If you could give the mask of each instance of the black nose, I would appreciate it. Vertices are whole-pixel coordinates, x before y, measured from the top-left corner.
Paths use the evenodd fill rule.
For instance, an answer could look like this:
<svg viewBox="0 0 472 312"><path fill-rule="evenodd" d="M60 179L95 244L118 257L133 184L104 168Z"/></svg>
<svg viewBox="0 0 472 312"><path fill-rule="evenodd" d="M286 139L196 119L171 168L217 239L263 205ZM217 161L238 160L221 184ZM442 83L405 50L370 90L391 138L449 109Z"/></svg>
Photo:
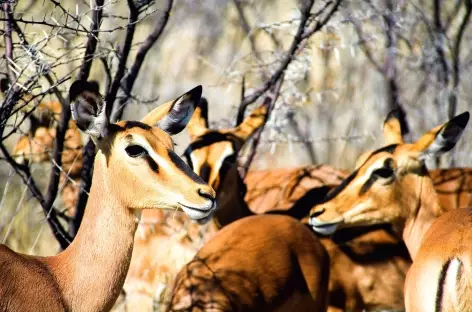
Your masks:
<svg viewBox="0 0 472 312"><path fill-rule="evenodd" d="M202 197L208 199L212 201L216 200L215 199L212 194L209 193L202 189L198 189L198 194Z"/></svg>
<svg viewBox="0 0 472 312"><path fill-rule="evenodd" d="M318 216L324 213L325 211L325 209L323 208L319 208L321 209L317 209L317 211L316 211L310 215L310 218L313 218Z"/></svg>

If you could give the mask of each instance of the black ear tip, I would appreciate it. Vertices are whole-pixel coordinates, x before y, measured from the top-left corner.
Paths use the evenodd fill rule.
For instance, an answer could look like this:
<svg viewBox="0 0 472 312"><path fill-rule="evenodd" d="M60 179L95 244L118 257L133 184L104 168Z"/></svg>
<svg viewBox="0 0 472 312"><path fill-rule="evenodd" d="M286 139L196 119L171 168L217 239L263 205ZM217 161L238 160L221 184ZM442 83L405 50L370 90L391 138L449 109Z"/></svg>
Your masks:
<svg viewBox="0 0 472 312"><path fill-rule="evenodd" d="M461 126L459 127L465 128L468 122L470 117L470 113L467 111L454 117L452 120L454 123L455 124Z"/></svg>
<svg viewBox="0 0 472 312"><path fill-rule="evenodd" d="M0 81L0 91L4 93L4 92L8 90L10 86L9 79L7 78L2 78Z"/></svg>
<svg viewBox="0 0 472 312"><path fill-rule="evenodd" d="M189 94L193 100L197 100L196 101L200 99L202 94L202 87L203 86L199 85L187 92L187 94Z"/></svg>
<svg viewBox="0 0 472 312"><path fill-rule="evenodd" d="M99 87L98 82L95 81L77 80L71 86L69 90L69 100L72 101L76 99L82 92L87 91L95 93L98 93Z"/></svg>
<svg viewBox="0 0 472 312"><path fill-rule="evenodd" d="M199 107L203 110L207 110L208 106L208 102L206 98L202 97L201 96L199 103Z"/></svg>
<svg viewBox="0 0 472 312"><path fill-rule="evenodd" d="M393 109L387 114L386 120L385 118L384 123L386 123L391 120L394 119L398 120L400 124L402 135L405 135L409 133L409 128L408 124L406 120L406 114L402 108L401 107L397 107Z"/></svg>
<svg viewBox="0 0 472 312"><path fill-rule="evenodd" d="M99 83L97 81L93 80L88 82L90 87L89 91L96 92L94 93L99 93Z"/></svg>

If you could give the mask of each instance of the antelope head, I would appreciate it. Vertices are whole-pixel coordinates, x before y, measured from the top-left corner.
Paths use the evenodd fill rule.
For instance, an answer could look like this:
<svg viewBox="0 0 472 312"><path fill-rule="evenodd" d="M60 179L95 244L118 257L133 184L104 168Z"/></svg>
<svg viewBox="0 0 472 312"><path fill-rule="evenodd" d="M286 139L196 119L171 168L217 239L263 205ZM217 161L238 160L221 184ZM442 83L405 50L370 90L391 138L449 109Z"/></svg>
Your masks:
<svg viewBox="0 0 472 312"><path fill-rule="evenodd" d="M196 173L198 174L216 190L220 188L221 184L230 168L236 169L236 163L238 154L245 142L262 126L266 119L267 111L267 106L263 105L253 110L251 113L241 124L234 128L216 130L208 128L208 122L207 101L202 99L193 116L189 123L188 129L191 139L191 143L184 153L187 161Z"/></svg>
<svg viewBox="0 0 472 312"><path fill-rule="evenodd" d="M399 131L400 127L390 116L385 122L384 131L390 131L386 137L388 143L393 143L362 156L354 172L349 176L336 188L329 193L323 203L313 208L310 214L310 223L314 230L320 234L329 235L341 228L387 223L394 224L403 224L407 218L418 214L418 210L425 202L437 199L432 182L425 167L425 159L437 157L453 148L461 136L469 120L469 113L465 112L455 117L446 123L432 129L415 142L410 144L405 144Z"/></svg>
<svg viewBox="0 0 472 312"><path fill-rule="evenodd" d="M85 81L75 81L71 87L69 93L72 115L76 122L79 129L88 134L95 143L99 150L96 157L95 167L100 164L104 182L107 186L106 190L110 192L122 206L127 207L140 216L140 209L182 209L190 218L204 223L216 207L214 190L192 171L174 151L174 144L170 136L178 133L184 129L193 114L196 105L200 99L202 88L198 86L174 100L164 104L151 111L140 121L122 121L111 124L106 115L105 103L98 90L98 84ZM127 188L123 189L123 181L126 181Z"/></svg>

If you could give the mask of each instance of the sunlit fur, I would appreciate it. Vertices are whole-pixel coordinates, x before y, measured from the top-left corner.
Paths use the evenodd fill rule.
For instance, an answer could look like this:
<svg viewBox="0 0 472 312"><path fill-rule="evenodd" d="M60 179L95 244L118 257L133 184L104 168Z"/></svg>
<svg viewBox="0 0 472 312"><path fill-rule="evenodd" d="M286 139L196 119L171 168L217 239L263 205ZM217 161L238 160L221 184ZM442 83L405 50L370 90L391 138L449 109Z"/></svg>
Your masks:
<svg viewBox="0 0 472 312"><path fill-rule="evenodd" d="M457 116L447 123L434 128L414 143L393 145L373 152L366 159L348 179L344 185L334 192L327 202L313 209L311 223L315 231L322 230L326 226L336 225L335 229L383 223L389 223L402 235L414 263L408 272L405 288L405 302L407 311L469 311L472 307L472 273L470 269L470 242L472 238L471 225L472 211L468 209L447 210L448 207L441 207L433 183L424 165L424 159L437 156L451 149L459 139L469 119L469 114L465 113ZM392 168L392 175L385 171L386 166Z"/></svg>
<svg viewBox="0 0 472 312"><path fill-rule="evenodd" d="M224 174L227 169L222 170L222 166L226 163L229 167L235 165L237 155L245 142L264 122L266 117L267 109L265 105L253 110L247 118L237 127L230 129L226 129L212 130L207 127L208 123L206 113L202 113L202 108L198 107L195 113L189 123L189 131L192 141L186 152L188 162L191 163L193 170L207 181L213 188L218 189Z"/></svg>
<svg viewBox="0 0 472 312"><path fill-rule="evenodd" d="M285 216L264 215L247 217L232 223L216 234L178 274L170 305L167 311L311 311L316 312L326 311L326 304L329 270L329 257L317 238L303 225L295 219Z"/></svg>
<svg viewBox="0 0 472 312"><path fill-rule="evenodd" d="M90 83L83 81L76 81L71 87L70 97L71 103L81 114L77 120L78 127L91 134L97 134L96 140L99 150L95 158L92 184L82 223L76 237L67 249L55 256L49 257L35 257L18 254L4 246L0 246L0 311L109 311L122 289L131 258L134 236L137 226L136 220L142 208L159 209L178 208L183 200L189 205L200 209L193 217L201 218L210 214L214 208L214 190L197 177L192 175L190 170L183 162L177 163L170 155L173 145L169 135L151 125L135 122L124 121L117 124L111 124L107 121L96 128L98 106L105 104L98 93L90 88ZM131 143L144 145L148 152L148 156L136 157L129 156L124 147ZM175 108L171 103L160 106L160 110L169 112ZM184 117L194 108L190 106L186 110L173 113ZM194 96L199 98L200 90L193 89ZM150 160L157 162L158 169ZM97 131L88 132L89 128Z"/></svg>

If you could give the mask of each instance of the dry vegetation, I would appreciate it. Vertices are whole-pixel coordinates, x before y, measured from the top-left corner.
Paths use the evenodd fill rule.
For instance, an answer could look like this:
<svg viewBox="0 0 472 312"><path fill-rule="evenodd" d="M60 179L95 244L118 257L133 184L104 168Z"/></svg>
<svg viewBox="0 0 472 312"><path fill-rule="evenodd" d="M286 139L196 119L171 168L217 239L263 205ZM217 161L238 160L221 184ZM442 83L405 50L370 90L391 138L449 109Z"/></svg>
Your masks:
<svg viewBox="0 0 472 312"><path fill-rule="evenodd" d="M131 91L126 83L138 51L167 10L168 1L145 1L103 0L101 31L90 34L95 12L90 6L101 1L34 1L23 0L13 4L3 3L2 33L5 38L11 34L13 46L9 56L7 39L1 41L0 78L15 77L17 95L7 94L0 105L2 144L10 154L20 135L27 133L30 126L24 110L15 108L6 115L7 106L25 91L31 92L37 101L61 100L70 85L82 73L84 56L90 36L97 36L97 46L88 78L98 81L103 94L112 99L116 98L114 116L131 119L140 117L151 108L199 84L203 85L204 95L208 100L212 126L226 127L234 124L241 103L260 103L264 97L251 102L250 98L280 67L300 24L299 1L239 0L175 0L167 24L157 42L153 44L146 56ZM451 116L470 108L472 76L468 74L472 64L472 30L469 26L471 1L392 1L361 0L349 1L331 1L317 0L310 12L322 12L321 16L312 15L308 21L313 28L334 7L341 3L326 25L301 42L283 75L278 98L260 140L251 169L291 167L315 163L327 163L343 169L351 169L360 153L381 144L381 122L391 108L401 106L406 113L412 138ZM29 180L11 165L3 152L0 159L0 241L21 252L44 255L55 254L59 248L42 211L45 207L23 182ZM58 167L49 162L25 165L50 207L55 210L62 225L67 229L68 221L61 217L63 202L57 194L62 184L56 181L56 190L51 193L51 168ZM452 156L433 163L429 166L471 166L472 133L468 131ZM11 15L20 29L8 30L8 7L15 9ZM183 151L189 141L185 133L177 138L178 150ZM143 4L137 17L129 13L129 3ZM64 114L52 122L60 132ZM124 39L134 26L136 30L131 42ZM56 150L49 150L49 159L56 157ZM37 109L34 105L25 112L31 114ZM241 97L242 83L246 97ZM126 64L122 60L129 51Z"/></svg>

